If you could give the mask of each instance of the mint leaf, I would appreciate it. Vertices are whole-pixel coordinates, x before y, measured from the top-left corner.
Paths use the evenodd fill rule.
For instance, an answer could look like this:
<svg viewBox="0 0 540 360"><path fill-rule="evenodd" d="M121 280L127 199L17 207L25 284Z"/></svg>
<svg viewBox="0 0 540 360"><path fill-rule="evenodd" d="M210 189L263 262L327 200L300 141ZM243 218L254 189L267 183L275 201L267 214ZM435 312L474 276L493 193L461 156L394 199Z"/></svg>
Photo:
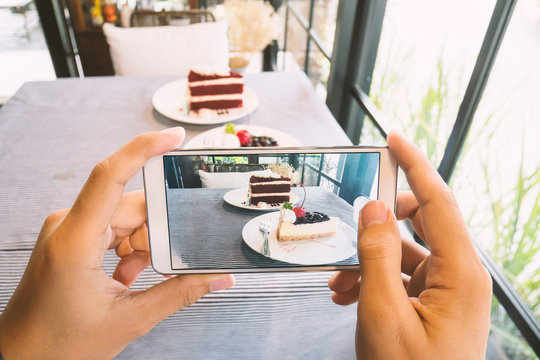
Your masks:
<svg viewBox="0 0 540 360"><path fill-rule="evenodd" d="M293 210L293 208L292 203L288 202L284 202L283 207L284 209L288 209Z"/></svg>
<svg viewBox="0 0 540 360"><path fill-rule="evenodd" d="M227 123L225 126L225 133L231 134L235 135L236 133L234 124L230 123Z"/></svg>

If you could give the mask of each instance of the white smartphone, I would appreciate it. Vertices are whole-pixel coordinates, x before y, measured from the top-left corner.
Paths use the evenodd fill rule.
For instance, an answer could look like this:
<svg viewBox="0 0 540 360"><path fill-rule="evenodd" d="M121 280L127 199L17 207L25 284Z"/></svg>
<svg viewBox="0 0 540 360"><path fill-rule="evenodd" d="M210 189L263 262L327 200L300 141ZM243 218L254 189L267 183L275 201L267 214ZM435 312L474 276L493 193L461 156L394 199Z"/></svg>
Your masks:
<svg viewBox="0 0 540 360"><path fill-rule="evenodd" d="M148 161L143 170L147 209L149 238L152 266L158 273L166 274L261 272L358 269L357 249L358 211L369 200L383 200L394 212L396 201L397 165L387 147L356 147L180 150L173 151Z"/></svg>

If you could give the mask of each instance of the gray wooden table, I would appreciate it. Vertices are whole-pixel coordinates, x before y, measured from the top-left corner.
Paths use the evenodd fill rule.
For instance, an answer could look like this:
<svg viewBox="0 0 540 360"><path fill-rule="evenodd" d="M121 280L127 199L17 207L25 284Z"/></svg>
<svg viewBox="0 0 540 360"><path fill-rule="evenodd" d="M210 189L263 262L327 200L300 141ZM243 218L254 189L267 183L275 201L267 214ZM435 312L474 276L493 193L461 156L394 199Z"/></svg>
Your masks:
<svg viewBox="0 0 540 360"><path fill-rule="evenodd" d="M267 217L274 212L263 212L238 208L227 203L223 200L224 194L232 189L217 189L202 188L198 189L167 189L167 201L169 209L169 225L173 256L172 261L174 269L183 266L200 269L215 268L227 269L228 268L247 269L259 267L267 267L282 268L294 265L268 258L253 250L242 240L242 232L245 225L251 220L257 217ZM353 220L353 208L347 202L331 192L321 187L306 187L308 195L304 205L306 209L319 211L338 218L357 232L357 226ZM335 263L329 263L326 265L358 265L358 256L352 256ZM303 191L298 188L291 189L299 196L303 196ZM258 232L253 236L258 236L262 239L262 234ZM354 243L356 239L351 237L350 241Z"/></svg>
<svg viewBox="0 0 540 360"><path fill-rule="evenodd" d="M180 124L160 115L152 109L151 98L154 91L175 78L105 77L26 83L0 111L0 249L0 312L4 308L22 275L43 221L50 212L70 206L95 163L138 134L149 130L159 130ZM237 274L237 286L232 289L210 294L194 305L175 314L162 322L146 335L129 345L117 358L122 359L342 359L354 358L355 306L339 307L332 303L327 285L328 272ZM344 145L350 142L324 104L318 99L306 77L300 73L265 73L246 77L246 82L259 96L259 107L250 117L250 123L284 130L308 145ZM134 289L143 289L163 280L148 267L133 286ZM214 126L186 125L188 139ZM107 253L104 262L104 269L111 274L116 263L115 253ZM127 191L143 187L140 173L127 185Z"/></svg>

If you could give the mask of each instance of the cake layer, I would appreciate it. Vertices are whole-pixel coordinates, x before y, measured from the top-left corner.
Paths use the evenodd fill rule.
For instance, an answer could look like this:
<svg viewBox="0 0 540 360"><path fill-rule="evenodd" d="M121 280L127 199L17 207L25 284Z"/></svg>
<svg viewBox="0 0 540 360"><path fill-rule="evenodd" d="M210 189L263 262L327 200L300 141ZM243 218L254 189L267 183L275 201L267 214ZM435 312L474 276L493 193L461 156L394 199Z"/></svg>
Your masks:
<svg viewBox="0 0 540 360"><path fill-rule="evenodd" d="M274 182L283 182L285 181L290 183L291 180L289 178L281 177L273 177L265 176L267 177L261 176L251 176L250 179L250 183L255 183Z"/></svg>
<svg viewBox="0 0 540 360"><path fill-rule="evenodd" d="M190 87L191 86L201 86L217 85L238 84L244 84L244 82L243 78L234 78L228 77L226 78L221 78L212 80L208 80L189 82Z"/></svg>
<svg viewBox="0 0 540 360"><path fill-rule="evenodd" d="M301 224L295 225L289 221L281 221L278 227L278 241L291 241L324 237L330 237L335 235L338 229L340 221L337 217L330 217L329 221L326 221L308 224Z"/></svg>
<svg viewBox="0 0 540 360"><path fill-rule="evenodd" d="M198 73L192 70L191 70L188 75L188 81L191 82L201 81L208 80L212 80L224 78L242 78L242 75L239 74L231 71L230 70L228 75L212 74L206 74Z"/></svg>
<svg viewBox="0 0 540 360"><path fill-rule="evenodd" d="M252 205L256 205L261 202L264 202L270 204L277 203L277 204L289 201L290 197L288 193L286 194L264 194L254 195L250 196L250 204Z"/></svg>
<svg viewBox="0 0 540 360"><path fill-rule="evenodd" d="M190 84L189 89L191 96L202 96L224 94L239 94L243 93L244 84L232 84L210 85L206 85L194 86Z"/></svg>
<svg viewBox="0 0 540 360"><path fill-rule="evenodd" d="M265 182L267 183L256 183L250 184L250 192L254 194L259 193L271 193L278 192L289 193L291 189L291 182L279 182L271 183Z"/></svg>
<svg viewBox="0 0 540 360"><path fill-rule="evenodd" d="M216 110L243 107L243 99L228 99L216 100L194 101L192 100L190 103L190 110L195 111L205 108L208 109L214 109Z"/></svg>

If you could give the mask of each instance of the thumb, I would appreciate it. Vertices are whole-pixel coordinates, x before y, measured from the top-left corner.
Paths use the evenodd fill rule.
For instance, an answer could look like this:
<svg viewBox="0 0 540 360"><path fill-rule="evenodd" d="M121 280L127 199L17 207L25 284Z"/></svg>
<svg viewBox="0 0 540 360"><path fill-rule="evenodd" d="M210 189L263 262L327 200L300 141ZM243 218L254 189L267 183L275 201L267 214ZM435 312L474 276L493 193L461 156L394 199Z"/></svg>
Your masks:
<svg viewBox="0 0 540 360"><path fill-rule="evenodd" d="M401 274L401 239L397 222L395 216L383 201L372 201L365 205L362 210L359 223L358 244L358 255L361 269L362 287L365 291L373 286L373 290L380 294L382 289L386 289L385 293L399 289L403 290L403 284ZM373 291L367 291L369 295Z"/></svg>
<svg viewBox="0 0 540 360"><path fill-rule="evenodd" d="M235 285L235 280L232 275L224 274L206 274L204 275L186 275L176 276L153 286L147 290L137 293L133 299L135 303L134 305L138 314L146 320L142 325L147 327L146 331L165 318L181 309L194 303L209 292L223 290Z"/></svg>

